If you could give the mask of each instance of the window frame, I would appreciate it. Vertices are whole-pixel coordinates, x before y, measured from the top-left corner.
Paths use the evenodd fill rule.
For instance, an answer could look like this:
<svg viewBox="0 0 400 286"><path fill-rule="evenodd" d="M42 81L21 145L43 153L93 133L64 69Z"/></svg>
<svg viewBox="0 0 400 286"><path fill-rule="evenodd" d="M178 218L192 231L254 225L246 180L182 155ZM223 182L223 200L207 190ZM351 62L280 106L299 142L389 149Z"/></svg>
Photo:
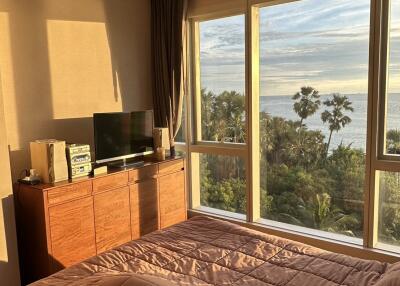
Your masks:
<svg viewBox="0 0 400 286"><path fill-rule="evenodd" d="M192 107L193 116L192 117L193 122L192 131L192 145L199 145L211 147L218 147L222 145L230 148L245 149L247 142L242 143L222 142L203 140L201 134L202 130L201 125L201 84L200 61L200 23L203 22L237 16L243 16L246 24L247 16L246 11L242 10L231 12L218 12L204 16L200 16L190 19L191 33L191 45L190 43L192 58L191 56L192 92L193 96ZM247 98L247 72L245 67L245 98ZM245 45L245 55L248 54L246 43ZM247 123L247 106L245 106L246 118ZM245 34L248 32L245 26ZM247 61L245 58L245 65L247 65ZM246 128L246 135L247 133L247 126Z"/></svg>
<svg viewBox="0 0 400 286"><path fill-rule="evenodd" d="M199 154L207 154L231 156L236 156L241 158L245 161L246 171L246 195L248 201L248 182L249 182L247 166L248 166L247 150L248 142L248 119L247 100L248 96L247 55L247 44L245 44L245 96L246 130L247 140L243 143L220 142L206 141L201 139L201 100L200 93L201 89L200 70L200 22L221 19L234 16L243 15L245 24L245 36L247 33L247 18L246 9L239 8L226 11L220 11L205 15L193 17L189 18L190 44L189 42L190 56L189 62L190 78L190 88L192 96L187 96L192 101L186 106L190 106L190 110L187 115L190 119L190 124L188 124L186 134L191 135L187 137L187 151L188 163L190 167L188 173L190 177L188 185L190 191L189 202L190 209L195 209L228 217L233 217L244 220L244 217L236 214L201 206L200 199ZM249 208L247 207L247 218Z"/></svg>
<svg viewBox="0 0 400 286"><path fill-rule="evenodd" d="M372 66L373 72L372 79L374 96L372 100L373 108L371 118L371 129L372 137L370 145L371 147L370 153L371 158L369 175L370 177L369 203L365 208L365 213L367 213L369 221L368 226L368 239L366 247L372 248L391 253L400 254L400 247L378 242L379 199L380 195L379 181L380 183L380 172L400 172L400 156L396 155L386 154L386 124L388 87L387 82L388 77L390 37L390 18L391 0L372 0L375 4L375 22L371 24L374 25L375 33L374 46L371 52L374 56L375 60Z"/></svg>
<svg viewBox="0 0 400 286"><path fill-rule="evenodd" d="M204 213L242 223L248 226L276 232L283 237L291 238L296 237L308 244L310 236L313 245L320 247L328 245L330 249L351 247L353 255L360 256L360 246L363 252L369 251L379 259L389 260L400 257L400 248L380 247L377 239L378 233L379 187L379 171L400 172L400 156L392 156L385 153L385 127L388 55L389 11L391 0L370 0L370 23L369 46L367 129L366 144L366 156L364 202L364 232L362 245L355 246L354 239L339 238L331 239L317 231L311 229L306 232L293 230L292 226L274 222L260 218L260 194L259 190L260 174L259 154L260 150L259 141L259 26L259 8L302 0L244 0L234 1L232 5L225 3L225 10L199 15L191 15L188 22L189 34L188 41L189 53L188 62L190 93L186 100L186 143L182 145L187 155L187 183L189 198L190 214ZM200 95L199 22L218 19L238 15L245 15L245 82L246 142L238 144L230 143L211 142L201 140L201 132ZM245 160L246 173L247 213L246 221L228 212L215 211L200 206L199 183L196 153L238 156ZM203 0L193 0L199 3Z"/></svg>

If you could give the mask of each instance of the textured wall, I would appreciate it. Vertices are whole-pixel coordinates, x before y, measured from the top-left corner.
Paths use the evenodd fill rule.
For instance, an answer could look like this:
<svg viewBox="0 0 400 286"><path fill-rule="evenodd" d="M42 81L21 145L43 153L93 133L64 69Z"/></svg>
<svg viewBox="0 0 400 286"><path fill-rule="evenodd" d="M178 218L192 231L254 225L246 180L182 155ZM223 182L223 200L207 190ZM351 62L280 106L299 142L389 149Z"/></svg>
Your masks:
<svg viewBox="0 0 400 286"><path fill-rule="evenodd" d="M79 1L61 0L0 0L0 15L3 19L0 31L5 32L4 41L0 41L0 70L3 76L2 81L6 123L10 148L11 164L14 180L22 168L30 168L28 143L34 139L55 138L77 143L93 143L92 116L93 112L105 112L152 109L151 84L150 31L150 1L136 0L83 0Z"/></svg>
<svg viewBox="0 0 400 286"><path fill-rule="evenodd" d="M10 165L13 179L16 180L21 170L30 167L29 142L36 139L55 138L77 143L93 143L92 114L96 112L107 112L152 109L151 82L150 33L150 1L144 0L0 0L0 200L0 269L1 285L19 285L15 236L15 227L11 184Z"/></svg>

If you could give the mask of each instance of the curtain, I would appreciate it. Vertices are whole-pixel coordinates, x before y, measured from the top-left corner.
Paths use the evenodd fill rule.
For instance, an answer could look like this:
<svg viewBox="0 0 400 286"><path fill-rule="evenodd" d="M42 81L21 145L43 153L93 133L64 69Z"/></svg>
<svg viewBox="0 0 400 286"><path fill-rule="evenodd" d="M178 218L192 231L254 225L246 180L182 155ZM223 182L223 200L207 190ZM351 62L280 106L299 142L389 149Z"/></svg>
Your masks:
<svg viewBox="0 0 400 286"><path fill-rule="evenodd" d="M186 81L187 77L186 64L187 57L186 52L187 24L187 0L151 0L151 6L152 36L152 61L154 78L153 87L153 97L155 124L158 127L168 127L171 150L171 156L175 156L175 146L174 139L178 132L181 124L182 114L183 99L186 94Z"/></svg>

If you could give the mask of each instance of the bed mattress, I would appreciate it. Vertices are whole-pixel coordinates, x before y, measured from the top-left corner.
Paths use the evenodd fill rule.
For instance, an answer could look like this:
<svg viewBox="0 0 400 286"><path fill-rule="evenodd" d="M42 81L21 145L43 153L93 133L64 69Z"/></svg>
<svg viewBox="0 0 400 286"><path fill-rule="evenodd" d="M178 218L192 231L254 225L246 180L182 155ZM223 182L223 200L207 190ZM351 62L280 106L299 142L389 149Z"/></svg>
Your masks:
<svg viewBox="0 0 400 286"><path fill-rule="evenodd" d="M367 286L400 285L400 265L359 259L348 256L325 251L317 248L245 228L237 225L203 216L199 216L171 227L147 235L89 259L32 284L32 286L59 285L145 286L150 285L220 285L307 286L317 285L326 286L342 285L355 286Z"/></svg>

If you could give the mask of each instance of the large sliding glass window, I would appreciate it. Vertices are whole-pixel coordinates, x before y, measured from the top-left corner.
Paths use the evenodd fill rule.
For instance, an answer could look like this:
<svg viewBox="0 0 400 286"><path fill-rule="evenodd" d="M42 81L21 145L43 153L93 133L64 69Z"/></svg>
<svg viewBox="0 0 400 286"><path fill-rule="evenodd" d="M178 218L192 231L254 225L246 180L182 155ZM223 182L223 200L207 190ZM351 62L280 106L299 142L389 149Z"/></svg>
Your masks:
<svg viewBox="0 0 400 286"><path fill-rule="evenodd" d="M190 164L191 208L205 212L242 219L280 229L284 233L289 230L400 253L400 4L400 0L320 0L254 1L255 5L246 5L239 1L221 0L224 4L214 6L215 13L207 6L191 17L191 77L192 101L188 107L187 128L187 149Z"/></svg>
<svg viewBox="0 0 400 286"><path fill-rule="evenodd" d="M363 198L365 178L365 158L367 135L368 77L370 6L370 0L323 1L317 0L304 0L260 8L260 15L260 145L261 157L260 161L261 183L261 217L270 220L362 238L363 230Z"/></svg>
<svg viewBox="0 0 400 286"><path fill-rule="evenodd" d="M215 20L203 21L199 23L199 51L200 93L201 131L200 135L202 141L210 141L240 143L245 142L245 26L245 19L244 15L240 15Z"/></svg>
<svg viewBox="0 0 400 286"><path fill-rule="evenodd" d="M400 252L400 161L400 66L400 0L388 1L387 11L388 17L383 22L387 24L387 29L385 29L383 38L388 40L382 43L383 49L383 58L387 59L384 64L385 70L381 73L386 76L386 84L381 96L380 117L382 124L378 128L379 140L384 142L377 154L379 164L376 168L376 185L375 208L378 214L377 223L377 239L372 246L385 250Z"/></svg>
<svg viewBox="0 0 400 286"><path fill-rule="evenodd" d="M400 155L400 0L391 0L391 8L389 13L388 61L387 89L386 104L386 120L385 124L386 128L386 142L385 150L387 154L394 155Z"/></svg>
<svg viewBox="0 0 400 286"><path fill-rule="evenodd" d="M242 157L245 149L246 135L246 115L245 108L246 104L245 47L245 15L238 15L214 19L204 19L196 23L196 38L194 46L196 72L195 87L196 92L195 105L195 143L202 149L192 153L192 193L195 200L194 207L215 213L228 212L232 215L241 214L243 219L246 212L246 162ZM229 152L219 152L219 150L229 148Z"/></svg>

